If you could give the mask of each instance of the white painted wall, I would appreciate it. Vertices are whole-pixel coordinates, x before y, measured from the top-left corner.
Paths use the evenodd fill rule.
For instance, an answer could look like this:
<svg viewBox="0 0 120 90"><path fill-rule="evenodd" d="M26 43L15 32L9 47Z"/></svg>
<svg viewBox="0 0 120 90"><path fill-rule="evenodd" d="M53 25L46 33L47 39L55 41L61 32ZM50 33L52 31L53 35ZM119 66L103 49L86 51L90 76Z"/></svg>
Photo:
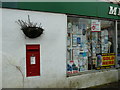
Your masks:
<svg viewBox="0 0 120 90"><path fill-rule="evenodd" d="M117 81L118 79L118 71L116 70L110 70L102 72L91 73L70 77L66 77L66 44L67 24L67 16L63 14L58 14L41 12L29 11L17 10L7 9L3 9L2 14L3 15L2 20L2 48L2 75L3 73L2 82L2 87L5 88L23 88L24 85L24 88L66 88L64 87L71 88L83 88L107 83ZM40 44L41 48L41 54L40 59L41 57L40 64L41 76L30 77L26 77L26 44ZM23 33L20 29L20 27L15 21L19 20L17 19L27 20L27 15L30 15L31 21L39 23L42 23L42 25L45 30L43 35L35 39L30 39L25 37ZM15 66L19 66L22 71L24 75L24 81L20 71Z"/></svg>
<svg viewBox="0 0 120 90"><path fill-rule="evenodd" d="M2 89L2 9L0 7L0 89ZM1 7L1 2L0 5Z"/></svg>
<svg viewBox="0 0 120 90"><path fill-rule="evenodd" d="M41 50L41 54L40 59L41 57L40 64L41 76L33 77L28 78L28 77L25 77L25 81L25 87L43 87L47 85L48 84L54 84L54 82L58 81L64 77L66 76L66 31L67 21L66 23L67 17L67 16L63 14L57 14L40 12L28 11L15 10L7 9L3 9L2 13L3 17L2 16L3 20L2 24L3 26L3 30L2 35L3 33L3 40L2 38L3 44L2 42L3 48L3 87L22 87L22 78L20 72L14 67L16 66L20 66L21 69L25 76L26 72L25 66L26 62L26 44L40 44ZM23 20L27 20L29 14L30 16L31 21L32 21L39 24L40 22L45 30L43 35L35 39L33 39L25 38L24 34L23 33L20 29L21 27L14 21L17 21L19 19Z"/></svg>

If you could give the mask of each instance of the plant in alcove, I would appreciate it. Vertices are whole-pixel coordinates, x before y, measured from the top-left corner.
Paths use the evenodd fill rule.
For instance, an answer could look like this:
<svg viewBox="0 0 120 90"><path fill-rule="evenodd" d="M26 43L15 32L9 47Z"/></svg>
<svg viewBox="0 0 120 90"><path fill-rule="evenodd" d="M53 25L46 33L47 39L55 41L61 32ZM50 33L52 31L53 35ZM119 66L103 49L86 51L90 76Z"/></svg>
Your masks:
<svg viewBox="0 0 120 90"><path fill-rule="evenodd" d="M39 26L37 26L37 23L34 23L30 21L30 18L28 14L28 22L22 20L18 20L17 22L21 27L21 29L26 36L30 38L34 38L38 37L42 34L43 34L44 29L42 28L41 24L41 22Z"/></svg>

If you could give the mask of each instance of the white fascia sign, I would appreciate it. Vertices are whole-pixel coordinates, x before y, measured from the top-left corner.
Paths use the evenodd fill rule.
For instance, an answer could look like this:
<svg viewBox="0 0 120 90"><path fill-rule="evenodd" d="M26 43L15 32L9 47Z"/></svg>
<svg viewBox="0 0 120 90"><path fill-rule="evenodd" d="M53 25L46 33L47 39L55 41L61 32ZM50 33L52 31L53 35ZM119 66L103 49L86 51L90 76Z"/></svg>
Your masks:
<svg viewBox="0 0 120 90"><path fill-rule="evenodd" d="M116 15L120 16L120 8L115 7L111 6L109 8L109 14L111 15L115 15L116 17Z"/></svg>

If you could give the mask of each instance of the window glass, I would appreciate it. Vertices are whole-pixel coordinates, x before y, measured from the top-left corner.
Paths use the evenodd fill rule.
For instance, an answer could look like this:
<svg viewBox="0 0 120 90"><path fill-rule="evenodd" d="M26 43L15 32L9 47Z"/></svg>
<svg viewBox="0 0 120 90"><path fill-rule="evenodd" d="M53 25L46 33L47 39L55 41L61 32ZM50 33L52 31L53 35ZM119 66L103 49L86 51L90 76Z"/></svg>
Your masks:
<svg viewBox="0 0 120 90"><path fill-rule="evenodd" d="M118 33L118 50L117 48L118 54L118 64L120 68L120 23L119 21L117 26L119 27L117 27Z"/></svg>
<svg viewBox="0 0 120 90"><path fill-rule="evenodd" d="M107 67L108 68L114 67L115 63L115 53L114 43L115 35L114 30L115 32L114 22L112 21L100 20L90 19L80 18L72 17L68 17L67 34L67 73L69 74L73 73L77 73L86 71L96 69L103 69Z"/></svg>

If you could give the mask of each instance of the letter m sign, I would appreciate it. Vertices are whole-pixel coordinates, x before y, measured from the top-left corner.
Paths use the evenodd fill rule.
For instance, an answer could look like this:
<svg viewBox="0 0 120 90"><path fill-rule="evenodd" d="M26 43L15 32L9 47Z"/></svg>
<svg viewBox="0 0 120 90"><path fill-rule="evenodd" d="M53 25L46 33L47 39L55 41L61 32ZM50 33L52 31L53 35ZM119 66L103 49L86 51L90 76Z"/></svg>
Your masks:
<svg viewBox="0 0 120 90"><path fill-rule="evenodd" d="M110 11L109 9L109 14L116 15L117 13L117 7L113 7L111 6L109 7Z"/></svg>

